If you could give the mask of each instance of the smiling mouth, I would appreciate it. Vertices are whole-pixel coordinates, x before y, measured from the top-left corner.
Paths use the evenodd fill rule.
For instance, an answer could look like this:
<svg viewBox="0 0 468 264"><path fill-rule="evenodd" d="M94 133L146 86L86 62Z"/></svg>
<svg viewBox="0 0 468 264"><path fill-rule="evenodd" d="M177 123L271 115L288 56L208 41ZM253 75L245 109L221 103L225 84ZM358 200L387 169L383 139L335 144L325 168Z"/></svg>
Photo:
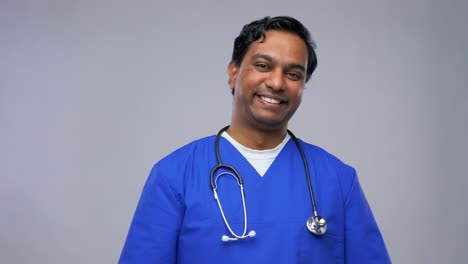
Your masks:
<svg viewBox="0 0 468 264"><path fill-rule="evenodd" d="M273 104L279 105L280 104L284 102L282 101L271 98L263 96L259 96L260 99L268 103Z"/></svg>

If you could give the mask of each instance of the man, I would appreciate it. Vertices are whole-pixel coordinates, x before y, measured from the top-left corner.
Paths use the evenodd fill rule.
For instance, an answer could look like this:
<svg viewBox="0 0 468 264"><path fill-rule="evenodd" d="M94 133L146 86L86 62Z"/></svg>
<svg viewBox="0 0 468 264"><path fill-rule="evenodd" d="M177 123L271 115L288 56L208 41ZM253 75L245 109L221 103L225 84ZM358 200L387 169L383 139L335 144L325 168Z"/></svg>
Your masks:
<svg viewBox="0 0 468 264"><path fill-rule="evenodd" d="M353 169L322 149L299 140L287 130L289 120L300 105L305 82L309 80L317 64L314 47L307 29L298 21L289 17L266 17L246 25L235 41L232 59L228 66L229 83L233 96L233 110L231 124L219 133L218 137L212 136L195 141L177 150L157 163L152 170L146 183L132 222L119 263L391 263L383 240Z"/></svg>

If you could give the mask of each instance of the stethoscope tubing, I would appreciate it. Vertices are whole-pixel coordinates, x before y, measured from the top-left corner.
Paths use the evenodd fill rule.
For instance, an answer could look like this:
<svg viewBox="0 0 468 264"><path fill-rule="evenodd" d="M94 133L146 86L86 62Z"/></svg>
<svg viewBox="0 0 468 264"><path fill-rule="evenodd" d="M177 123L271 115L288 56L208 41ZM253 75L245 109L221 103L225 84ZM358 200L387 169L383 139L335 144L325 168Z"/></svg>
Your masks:
<svg viewBox="0 0 468 264"><path fill-rule="evenodd" d="M228 125L223 128L217 133L214 147L217 161L217 165L212 168L210 175L210 184L224 221L229 231L236 238L227 238L225 240L223 235L223 241L235 240L255 236L255 233L252 229L253 234L246 235L247 225L247 215L245 201L245 196L242 177L234 167L228 164L223 163L220 154L219 145L221 136L230 126ZM241 193L244 211L244 230L242 235L240 236L234 233L229 224L224 214L217 192L217 180L219 176L225 175L226 174L233 176L237 181L241 191ZM289 130L286 130L294 142L299 152L303 162L305 174L307 180L312 209L314 216L307 220L306 225L310 232L316 235L322 235L327 231L326 222L324 218L318 215L313 187L311 182L311 178L306 156L304 151L299 141L293 133ZM215 177L215 173L222 168L232 172L223 172Z"/></svg>
<svg viewBox="0 0 468 264"><path fill-rule="evenodd" d="M318 216L318 214L316 206L315 196L312 185L311 180L310 171L309 173L309 168L305 154L301 145L299 141L293 133L289 130L287 130L288 134L290 135L297 147L298 151L299 151L302 158L303 163L306 176L308 185L309 192L312 208L314 215L314 216Z"/></svg>
<svg viewBox="0 0 468 264"><path fill-rule="evenodd" d="M215 149L216 157L218 164L212 169L210 177L211 188L214 190L216 187L215 177L214 175L216 171L222 168L229 169L227 170L232 170L239 183L239 184L243 186L243 180L239 173L233 166L223 163L222 162L219 149L219 144L222 133L226 131L230 126L228 125L221 129L217 134L215 141ZM305 154L301 145L299 141L295 135L288 129L287 132L293 140L301 156L307 180L312 209L314 216L318 215L315 198L315 193L314 193L308 164Z"/></svg>

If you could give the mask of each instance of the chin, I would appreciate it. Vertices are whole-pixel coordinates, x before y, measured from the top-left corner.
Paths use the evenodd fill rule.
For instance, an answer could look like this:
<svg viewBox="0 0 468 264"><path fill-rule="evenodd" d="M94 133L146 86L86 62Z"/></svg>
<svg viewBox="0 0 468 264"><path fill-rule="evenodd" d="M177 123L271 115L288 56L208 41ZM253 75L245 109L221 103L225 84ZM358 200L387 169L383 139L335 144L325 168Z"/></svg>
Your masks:
<svg viewBox="0 0 468 264"><path fill-rule="evenodd" d="M262 120L258 122L257 123L257 127L261 129L261 130L270 131L283 130L281 129L287 128L287 122L275 120L271 120Z"/></svg>

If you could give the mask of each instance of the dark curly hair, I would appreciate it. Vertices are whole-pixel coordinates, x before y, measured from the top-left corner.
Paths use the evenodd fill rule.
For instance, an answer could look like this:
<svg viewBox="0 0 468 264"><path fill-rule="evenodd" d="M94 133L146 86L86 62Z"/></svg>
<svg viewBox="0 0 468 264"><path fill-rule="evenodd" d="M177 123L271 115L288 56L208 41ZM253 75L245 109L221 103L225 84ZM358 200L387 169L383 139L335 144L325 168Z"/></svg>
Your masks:
<svg viewBox="0 0 468 264"><path fill-rule="evenodd" d="M269 30L278 30L292 33L300 37L306 44L308 51L308 61L306 77L306 83L309 79L317 66L317 59L315 51L316 46L312 39L308 30L300 21L288 16L284 16L270 17L268 16L252 22L244 26L238 37L234 40L234 46L232 56L232 61L239 67L251 43L261 38L265 38L265 33Z"/></svg>

